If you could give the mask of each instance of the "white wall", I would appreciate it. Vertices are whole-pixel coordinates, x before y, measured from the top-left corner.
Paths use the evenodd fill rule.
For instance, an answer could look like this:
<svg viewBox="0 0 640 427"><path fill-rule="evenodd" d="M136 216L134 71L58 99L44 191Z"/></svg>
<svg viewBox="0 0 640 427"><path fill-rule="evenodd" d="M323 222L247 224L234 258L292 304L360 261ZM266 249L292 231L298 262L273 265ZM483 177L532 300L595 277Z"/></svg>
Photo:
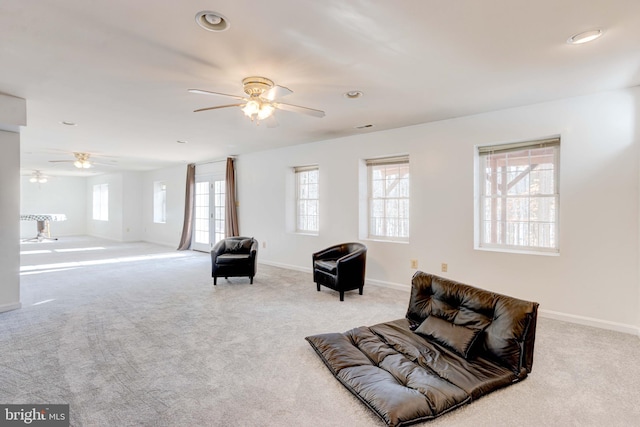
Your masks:
<svg viewBox="0 0 640 427"><path fill-rule="evenodd" d="M123 198L122 194L123 186L123 178L122 174L117 173L94 176L87 178L86 197L87 202L86 204L87 234L93 236L118 241L122 241L123 237L122 229L123 207ZM108 221L94 220L92 208L93 192L94 185L104 184L108 184Z"/></svg>
<svg viewBox="0 0 640 427"><path fill-rule="evenodd" d="M51 222L50 227L51 235L55 237L86 234L86 206L87 202L86 177L65 177L61 176L49 177L47 183L30 183L30 176L22 176L21 180L20 203L20 214L52 213L66 215L67 221ZM34 238L37 234L37 226L35 221L20 221L20 239Z"/></svg>
<svg viewBox="0 0 640 427"><path fill-rule="evenodd" d="M418 259L420 269L517 297L538 301L545 314L627 331L637 331L640 326L639 237L638 163L640 158L637 136L639 88L599 94L410 127L243 155L238 160L240 234L254 236L267 246L260 249L259 259L263 262L309 269L312 252L339 242L358 240L358 164L364 158L401 153L409 153L411 165L411 238L409 244L364 241L368 245L367 279L409 287L413 271L409 267L410 258ZM560 256L547 256L501 253L474 250L474 146L532 139L558 134L562 136L561 159ZM291 166L319 163L321 190L321 230L319 236L305 236L287 232L285 207L291 196L285 191ZM449 263L449 273L440 273L441 262Z"/></svg>
<svg viewBox="0 0 640 427"><path fill-rule="evenodd" d="M143 198L143 172L122 172L88 177L86 187L86 227L88 235L124 242L139 241L143 238L143 224L142 220ZM108 208L109 216L107 221L94 220L92 211L93 185L108 183L108 192L109 204Z"/></svg>
<svg viewBox="0 0 640 427"><path fill-rule="evenodd" d="M141 221L143 231L142 234L142 239L149 242L176 247L179 245L183 225L184 211L184 203L186 179L186 165L178 166L144 173L142 180L142 206L141 210L142 214ZM163 181L166 185L167 208L166 215L167 222L163 224L153 222L153 190L155 181Z"/></svg>
<svg viewBox="0 0 640 427"><path fill-rule="evenodd" d="M122 217L122 241L129 242L142 240L143 235L142 207L145 202L143 199L143 174L139 172L124 172L122 175L122 191L121 195Z"/></svg>
<svg viewBox="0 0 640 427"><path fill-rule="evenodd" d="M20 253L19 238L20 188L20 173L19 169L20 159L20 133L9 132L0 130L0 148L2 152L0 159L0 284L0 312L20 308L19 253Z"/></svg>

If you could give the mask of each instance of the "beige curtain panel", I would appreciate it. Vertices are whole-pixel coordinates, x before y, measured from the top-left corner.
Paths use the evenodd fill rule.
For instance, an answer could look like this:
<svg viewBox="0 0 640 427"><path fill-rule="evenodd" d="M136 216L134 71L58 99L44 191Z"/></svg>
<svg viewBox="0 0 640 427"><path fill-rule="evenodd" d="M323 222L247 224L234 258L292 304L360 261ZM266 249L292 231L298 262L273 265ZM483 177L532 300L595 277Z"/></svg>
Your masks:
<svg viewBox="0 0 640 427"><path fill-rule="evenodd" d="M234 158L228 157L226 164L226 180L225 203L225 236L228 237L239 236L239 229L237 213L235 170Z"/></svg>
<svg viewBox="0 0 640 427"><path fill-rule="evenodd" d="M185 201L185 209L183 227L181 239L177 250L187 250L191 248L193 225L193 213L195 193L195 172L196 164L188 164L187 167Z"/></svg>

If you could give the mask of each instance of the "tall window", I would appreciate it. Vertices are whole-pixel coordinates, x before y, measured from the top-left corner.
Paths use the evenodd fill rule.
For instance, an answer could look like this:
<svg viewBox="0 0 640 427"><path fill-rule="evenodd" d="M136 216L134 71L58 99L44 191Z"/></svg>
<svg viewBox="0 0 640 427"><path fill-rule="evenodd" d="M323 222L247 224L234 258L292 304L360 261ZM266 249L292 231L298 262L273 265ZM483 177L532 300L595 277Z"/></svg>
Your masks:
<svg viewBox="0 0 640 427"><path fill-rule="evenodd" d="M479 172L478 247L483 248L495 248L542 252L558 252L559 187L558 182L559 170L560 138L552 138L543 140L492 146L478 147Z"/></svg>
<svg viewBox="0 0 640 427"><path fill-rule="evenodd" d="M296 179L296 231L310 233L318 233L319 229L319 170L318 166L308 166L304 167L298 167L294 168Z"/></svg>
<svg viewBox="0 0 640 427"><path fill-rule="evenodd" d="M154 200L153 211L154 223L166 223L166 184L161 181L155 181L154 184Z"/></svg>
<svg viewBox="0 0 640 427"><path fill-rule="evenodd" d="M108 186L107 182L102 184L98 184L93 186L93 219L95 220L108 221Z"/></svg>
<svg viewBox="0 0 640 427"><path fill-rule="evenodd" d="M409 237L409 215L410 189L409 156L399 156L395 157L371 159L366 160L368 179L368 238L402 241L407 241Z"/></svg>

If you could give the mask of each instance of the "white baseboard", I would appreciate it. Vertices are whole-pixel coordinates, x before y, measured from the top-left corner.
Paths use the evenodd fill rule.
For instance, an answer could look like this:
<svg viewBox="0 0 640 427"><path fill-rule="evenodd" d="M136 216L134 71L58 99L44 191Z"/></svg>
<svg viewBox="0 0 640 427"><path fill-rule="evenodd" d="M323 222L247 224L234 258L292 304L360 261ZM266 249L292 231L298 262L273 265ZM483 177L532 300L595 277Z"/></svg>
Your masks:
<svg viewBox="0 0 640 427"><path fill-rule="evenodd" d="M22 305L20 302L16 302L18 303L15 303L0 305L0 313L14 310L19 309L23 306Z"/></svg>
<svg viewBox="0 0 640 427"><path fill-rule="evenodd" d="M366 279L366 283L376 286L398 290L409 292L411 291L411 286L410 282L408 285L397 283L371 279Z"/></svg>
<svg viewBox="0 0 640 427"><path fill-rule="evenodd" d="M539 309L539 314L541 317L573 323L589 326L630 334L637 335L640 339L640 328L636 326L598 319L582 316L569 314L542 309Z"/></svg>
<svg viewBox="0 0 640 427"><path fill-rule="evenodd" d="M397 290L410 291L411 285L406 285L397 283L371 279L366 279L365 283L376 286L395 289ZM309 273L313 273L312 267L303 267L281 263L274 262L270 261L259 261L259 264L263 264L272 266L282 268L298 271Z"/></svg>
<svg viewBox="0 0 640 427"><path fill-rule="evenodd" d="M258 260L258 264L262 264L281 268L297 271L309 273L313 273L312 268L310 267L303 267L287 264L269 261Z"/></svg>

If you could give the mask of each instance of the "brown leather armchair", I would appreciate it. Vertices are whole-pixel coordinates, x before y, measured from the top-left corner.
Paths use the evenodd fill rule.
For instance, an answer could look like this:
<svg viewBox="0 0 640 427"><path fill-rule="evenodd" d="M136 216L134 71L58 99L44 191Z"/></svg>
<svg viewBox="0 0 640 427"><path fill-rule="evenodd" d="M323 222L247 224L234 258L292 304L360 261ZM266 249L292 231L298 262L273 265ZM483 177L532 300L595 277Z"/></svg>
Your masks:
<svg viewBox="0 0 640 427"><path fill-rule="evenodd" d="M247 237L230 237L220 241L213 247L211 251L213 284L217 286L217 277L250 277L250 284L253 284L253 279L256 273L257 255L258 243L256 239Z"/></svg>
<svg viewBox="0 0 640 427"><path fill-rule="evenodd" d="M359 289L359 294L362 295L365 278L366 254L367 250L366 246L360 243L343 243L328 248L313 254L313 275L314 281L317 285L317 290L319 293L321 284L340 293L340 301L344 301L344 291Z"/></svg>

